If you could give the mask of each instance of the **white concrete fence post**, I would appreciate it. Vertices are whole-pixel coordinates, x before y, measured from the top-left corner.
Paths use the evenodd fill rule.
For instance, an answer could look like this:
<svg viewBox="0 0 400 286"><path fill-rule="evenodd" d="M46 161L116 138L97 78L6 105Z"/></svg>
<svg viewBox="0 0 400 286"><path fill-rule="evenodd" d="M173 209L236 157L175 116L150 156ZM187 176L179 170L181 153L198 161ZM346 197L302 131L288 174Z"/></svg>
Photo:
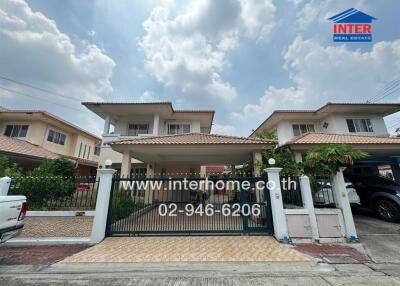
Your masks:
<svg viewBox="0 0 400 286"><path fill-rule="evenodd" d="M0 178L0 196L7 196L9 189L11 181L11 178L9 177L4 177Z"/></svg>
<svg viewBox="0 0 400 286"><path fill-rule="evenodd" d="M346 237L351 241L355 241L358 239L350 204L346 188L343 172L345 169L343 166L334 176L332 182L332 190L336 205L336 207L341 209L343 214L344 221L346 233Z"/></svg>
<svg viewBox="0 0 400 286"><path fill-rule="evenodd" d="M273 184L269 190L271 201L271 207L273 219L274 235L278 241L288 242L289 239L288 232L286 217L283 206L281 188L280 182L280 178L279 174L282 168L275 167L271 167L264 170L268 173L268 181Z"/></svg>
<svg viewBox="0 0 400 286"><path fill-rule="evenodd" d="M308 210L311 229L312 233L312 237L313 241L319 241L319 234L317 220L316 218L314 205L311 187L309 177L305 175L301 175L303 176L300 176L300 185L301 195L303 203L304 208Z"/></svg>
<svg viewBox="0 0 400 286"><path fill-rule="evenodd" d="M106 225L110 199L110 196L113 174L117 171L113 169L98 169L99 183L96 204L95 214L92 228L91 237L91 243L99 243L104 239L105 235Z"/></svg>

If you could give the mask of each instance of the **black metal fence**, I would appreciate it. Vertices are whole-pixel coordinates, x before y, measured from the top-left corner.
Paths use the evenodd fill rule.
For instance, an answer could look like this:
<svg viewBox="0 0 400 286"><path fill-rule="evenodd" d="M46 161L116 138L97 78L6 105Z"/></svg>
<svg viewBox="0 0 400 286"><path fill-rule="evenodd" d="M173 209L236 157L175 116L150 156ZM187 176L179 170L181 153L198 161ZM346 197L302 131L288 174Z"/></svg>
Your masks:
<svg viewBox="0 0 400 286"><path fill-rule="evenodd" d="M107 226L107 235L169 234L174 233L186 234L195 233L272 233L273 231L269 192L266 188L261 190L255 186L257 181L267 181L267 178L214 178L210 179L200 178L189 178L185 187L184 178L125 178L115 177L113 180ZM249 182L249 188L244 190L241 183L245 180ZM214 187L206 186L211 181ZM228 182L238 182L240 186Z"/></svg>
<svg viewBox="0 0 400 286"><path fill-rule="evenodd" d="M335 207L335 201L332 188L331 182L331 178L329 177L322 177L321 176L314 178L310 178L311 188L312 188L314 205L315 207L324 208L328 208Z"/></svg>
<svg viewBox="0 0 400 286"><path fill-rule="evenodd" d="M29 210L45 211L66 210L95 210L99 180L94 177L72 177L68 178L56 176L58 177L24 177L12 178L8 195L23 195L27 197L27 201L29 206Z"/></svg>
<svg viewBox="0 0 400 286"><path fill-rule="evenodd" d="M288 176L286 177L282 177L280 178L281 182L281 188L282 198L283 204L285 209L299 208L303 208L303 203L301 193L299 176Z"/></svg>

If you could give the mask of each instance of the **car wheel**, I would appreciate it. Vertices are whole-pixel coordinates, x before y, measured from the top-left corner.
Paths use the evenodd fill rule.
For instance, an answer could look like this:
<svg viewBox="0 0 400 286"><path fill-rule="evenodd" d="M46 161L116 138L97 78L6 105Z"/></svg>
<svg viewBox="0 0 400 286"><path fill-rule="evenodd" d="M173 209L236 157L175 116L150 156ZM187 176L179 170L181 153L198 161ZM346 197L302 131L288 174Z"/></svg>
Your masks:
<svg viewBox="0 0 400 286"><path fill-rule="evenodd" d="M386 199L378 199L375 205L375 209L379 217L384 220L390 222L395 222L400 221L400 208L397 204L390 200Z"/></svg>

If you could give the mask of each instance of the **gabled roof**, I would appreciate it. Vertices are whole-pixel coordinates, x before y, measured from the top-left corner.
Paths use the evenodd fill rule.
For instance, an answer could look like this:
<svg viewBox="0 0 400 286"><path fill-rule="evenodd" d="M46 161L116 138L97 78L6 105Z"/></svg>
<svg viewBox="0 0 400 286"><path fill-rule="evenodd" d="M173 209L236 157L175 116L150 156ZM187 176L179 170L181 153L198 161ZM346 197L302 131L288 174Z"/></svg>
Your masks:
<svg viewBox="0 0 400 286"><path fill-rule="evenodd" d="M323 133L319 133L309 132L295 138L285 143L285 145L323 144L358 144L362 145L371 144L400 144L400 137L369 136L361 135L341 134Z"/></svg>
<svg viewBox="0 0 400 286"><path fill-rule="evenodd" d="M347 112L368 113L386 116L400 111L400 103L334 103L328 102L328 103L315 110L276 110L268 117L251 133L250 137L254 136L256 132L260 131L265 128L273 128L280 120L287 119L301 119L295 116L302 116L306 115L310 117L310 119L319 119L329 113L341 112L345 113Z"/></svg>
<svg viewBox="0 0 400 286"><path fill-rule="evenodd" d="M186 133L188 134L170 135L161 136L153 137L143 137L135 139L130 139L113 141L109 143L111 146L116 145L202 145L227 144L262 145L274 145L278 142L275 140L265 140L261 139L240 137L219 135L202 133Z"/></svg>
<svg viewBox="0 0 400 286"><path fill-rule="evenodd" d="M98 163L94 161L75 157L71 156L64 156L50 151L40 146L31 143L27 141L15 138L12 138L4 136L0 136L0 154L11 155L16 155L22 157L27 157L37 159L51 159L64 158L76 161L80 164L92 166L97 166Z"/></svg>
<svg viewBox="0 0 400 286"><path fill-rule="evenodd" d="M35 115L35 114L44 116L44 117L64 126L66 126L78 133L82 133L91 138L99 142L101 141L101 138L65 120L55 115L44 110L16 110L4 109L0 109L0 115L3 114L12 114L31 115Z"/></svg>
<svg viewBox="0 0 400 286"><path fill-rule="evenodd" d="M212 124L215 112L214 110L190 110L184 109L178 110L174 109L171 102L144 102L146 103L138 102L81 102L85 107L105 120L108 116L113 121L117 121L124 118L129 120L133 113L138 116L145 116L150 114L148 113L157 113L162 117L170 118L171 116L180 120L190 116L199 118L203 126L207 126L211 129Z"/></svg>
<svg viewBox="0 0 400 286"><path fill-rule="evenodd" d="M32 144L24 140L17 139L4 136L0 136L0 153L8 153L19 154L31 157L42 158L55 159L61 156L48 150L40 146Z"/></svg>
<svg viewBox="0 0 400 286"><path fill-rule="evenodd" d="M347 10L329 18L328 19L333 21L336 23L371 23L372 21L377 19L356 9L352 8Z"/></svg>

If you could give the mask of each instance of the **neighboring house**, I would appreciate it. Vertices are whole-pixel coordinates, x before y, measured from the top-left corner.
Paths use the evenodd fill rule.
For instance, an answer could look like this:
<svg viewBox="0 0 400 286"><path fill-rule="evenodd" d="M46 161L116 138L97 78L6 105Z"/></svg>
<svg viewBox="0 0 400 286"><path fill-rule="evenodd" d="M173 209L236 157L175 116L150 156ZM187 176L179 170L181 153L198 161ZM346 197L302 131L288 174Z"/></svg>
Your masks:
<svg viewBox="0 0 400 286"><path fill-rule="evenodd" d="M152 103L112 103L86 102L82 104L105 120L101 153L99 162L102 166L108 158L113 161L113 168L119 170L122 176L137 175L143 174L164 176L166 175L179 176L200 174L206 176L206 165L239 165L245 162L259 162L261 158L261 149L266 148L271 148L277 143L273 140L261 140L250 138L216 135L210 134L214 115L214 111L206 110L175 110L170 102ZM254 175L261 174L258 167Z"/></svg>
<svg viewBox="0 0 400 286"><path fill-rule="evenodd" d="M302 161L307 150L314 146L323 144L338 143L350 144L355 149L363 150L369 153L370 157L364 163L387 165L391 165L394 176L400 181L400 172L399 168L400 156L400 138L396 137L390 137L384 121L384 117L400 111L400 104L384 103L328 103L316 110L278 110L273 112L249 137L256 137L257 133L265 129L272 129L276 130L278 138L279 146L289 146L294 153L297 161Z"/></svg>
<svg viewBox="0 0 400 286"><path fill-rule="evenodd" d="M74 161L79 171L79 175L95 175L98 163L101 139L94 135L46 111L34 110L11 110L3 108L0 111L0 155L6 156L13 162L15 162L25 170L31 169L39 165L42 160L46 158L65 158Z"/></svg>

